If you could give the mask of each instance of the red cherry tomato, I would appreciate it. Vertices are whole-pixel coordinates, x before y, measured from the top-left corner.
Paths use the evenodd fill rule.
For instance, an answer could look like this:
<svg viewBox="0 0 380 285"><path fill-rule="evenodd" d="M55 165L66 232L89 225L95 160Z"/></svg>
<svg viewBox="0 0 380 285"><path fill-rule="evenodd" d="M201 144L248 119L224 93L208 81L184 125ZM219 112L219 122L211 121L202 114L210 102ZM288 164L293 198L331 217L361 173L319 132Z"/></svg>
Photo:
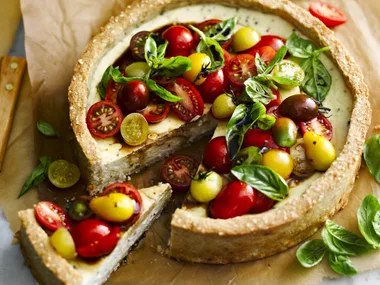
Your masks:
<svg viewBox="0 0 380 285"><path fill-rule="evenodd" d="M211 20L207 20L201 23L196 26L197 28L205 33L206 32L211 28L217 24L221 22L221 20L217 19L209 19ZM226 50L229 48L232 42L232 37L228 40L223 42L219 42L222 48ZM198 34L196 33L194 33L194 38L195 46L197 46L199 44L200 40L200 38Z"/></svg>
<svg viewBox="0 0 380 285"><path fill-rule="evenodd" d="M277 145L274 141L273 137L270 131L265 131L258 128L254 128L247 131L245 135L242 148L245 148L250 146L254 146L259 148L264 147L270 148L273 149L283 149Z"/></svg>
<svg viewBox="0 0 380 285"><path fill-rule="evenodd" d="M172 186L173 190L181 191L185 191L189 189L192 179L196 173L198 168L199 163L192 158L188 156L184 155L174 155L168 159L165 163L162 169L162 175L164 180Z"/></svg>
<svg viewBox="0 0 380 285"><path fill-rule="evenodd" d="M269 107L266 112L266 114L274 116L276 119L281 117L283 116L279 113L278 109L279 105L274 105L270 107Z"/></svg>
<svg viewBox="0 0 380 285"><path fill-rule="evenodd" d="M344 24L347 20L347 18L345 14L339 9L331 4L323 2L315 1L313 2L312 2L309 8L310 13L317 18L323 22L327 27L332 28Z"/></svg>
<svg viewBox="0 0 380 285"><path fill-rule="evenodd" d="M225 174L229 173L232 167L232 163L230 159L227 146L226 139L223 135L220 137L216 137L211 140L207 145L204 150L203 157L203 162L204 166L220 174Z"/></svg>
<svg viewBox="0 0 380 285"><path fill-rule="evenodd" d="M215 199L210 206L210 213L213 218L222 219L227 219L243 215L247 213L251 209L255 202L255 193L253 188L247 184L243 182L239 181L232 181L224 187Z"/></svg>
<svg viewBox="0 0 380 285"><path fill-rule="evenodd" d="M276 54L276 52L272 47L268 46L266 46L259 48L251 51L251 52L249 53L256 57L257 53L263 61L267 64L273 59Z"/></svg>
<svg viewBox="0 0 380 285"><path fill-rule="evenodd" d="M122 86L122 84L119 84L110 79L107 86L106 91L105 100L112 103L117 104L117 95L119 91Z"/></svg>
<svg viewBox="0 0 380 285"><path fill-rule="evenodd" d="M281 104L281 99L280 94L278 90L272 89L272 92L275 98L270 101L270 103L265 106L267 110L274 106L278 106L277 107Z"/></svg>
<svg viewBox="0 0 380 285"><path fill-rule="evenodd" d="M72 224L72 220L68 215L62 208L55 204L51 202L47 201L40 201L34 208L36 218L39 223L46 228L52 231L55 231L61 227L70 228Z"/></svg>
<svg viewBox="0 0 380 285"><path fill-rule="evenodd" d="M87 126L89 130L92 135L98 138L106 138L114 136L119 130L123 119L122 113L119 107L115 104L110 102L104 101L99 101L90 107L87 113L86 120Z"/></svg>
<svg viewBox="0 0 380 285"><path fill-rule="evenodd" d="M254 46L248 50L243 53L247 53L252 54L254 53L259 49L265 46L268 46L272 48L277 52L286 42L286 40L278 36L270 35L266 35L262 36L260 41Z"/></svg>
<svg viewBox="0 0 380 285"><path fill-rule="evenodd" d="M170 111L170 107L169 103L165 102L160 102L162 103L151 103L144 109L140 111L139 111L145 118L149 123L157 123L163 121L168 115Z"/></svg>
<svg viewBox="0 0 380 285"><path fill-rule="evenodd" d="M227 64L225 69L228 76L229 81L234 85L239 86L244 86L244 82L249 78L258 74L257 73L255 62L255 56L248 54L239 54L229 60Z"/></svg>
<svg viewBox="0 0 380 285"><path fill-rule="evenodd" d="M324 136L325 137L329 140L331 140L333 136L333 128L331 122L325 117L321 114L318 114L318 116L312 120L308 122L301 122L300 125L301 131L303 134L309 131L312 131L319 134Z"/></svg>
<svg viewBox="0 0 380 285"><path fill-rule="evenodd" d="M216 98L220 95L226 92L228 92L229 88L228 81L222 69L217 70L219 71L214 72L207 76L207 78L204 83L197 87L201 95L205 102L209 103L213 103Z"/></svg>
<svg viewBox="0 0 380 285"><path fill-rule="evenodd" d="M251 213L260 213L265 212L269 210L273 207L275 201L269 198L260 192L255 189L254 188L255 194L255 200L254 204L250 210Z"/></svg>
<svg viewBox="0 0 380 285"><path fill-rule="evenodd" d="M167 89L177 96L182 98L184 100L174 103L170 103L171 108L178 118L182 120L187 122L191 121L194 117L198 116L202 116L204 111L204 102L201 96L196 88L188 81L182 78L177 78L175 83L168 85Z"/></svg>
<svg viewBox="0 0 380 285"><path fill-rule="evenodd" d="M120 227L112 227L102 221L94 219L89 219L81 222L72 228L71 232L76 248L78 254L82 257L89 258L93 258L101 256L110 253L115 247L120 237Z"/></svg>
<svg viewBox="0 0 380 285"><path fill-rule="evenodd" d="M231 55L230 54L227 50L223 49L224 57L225 61L225 65L231 58Z"/></svg>
<svg viewBox="0 0 380 285"><path fill-rule="evenodd" d="M149 99L149 90L147 86L144 82L138 80L134 80L127 83L122 85L122 86L118 92L117 97L117 102L123 112L127 114L135 111L144 109L148 105Z"/></svg>
<svg viewBox="0 0 380 285"><path fill-rule="evenodd" d="M183 26L178 25L176 26L172 26L165 30L162 35L162 38L168 41L167 53L170 55L178 55L179 52L181 55L185 55L182 53L189 53L190 51L194 46L194 41L192 33L185 27Z"/></svg>

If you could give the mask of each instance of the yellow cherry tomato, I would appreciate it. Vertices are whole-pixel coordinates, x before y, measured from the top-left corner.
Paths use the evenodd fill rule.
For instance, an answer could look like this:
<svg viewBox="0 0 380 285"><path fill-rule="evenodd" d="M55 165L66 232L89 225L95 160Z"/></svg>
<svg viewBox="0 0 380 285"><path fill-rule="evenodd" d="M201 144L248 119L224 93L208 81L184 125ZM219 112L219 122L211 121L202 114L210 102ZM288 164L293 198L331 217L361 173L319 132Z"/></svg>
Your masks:
<svg viewBox="0 0 380 285"><path fill-rule="evenodd" d="M247 27L243 27L236 32L233 38L232 45L233 48L235 52L240 52L248 49L252 47L258 43L260 41L261 37L258 32L256 32L253 28Z"/></svg>
<svg viewBox="0 0 380 285"><path fill-rule="evenodd" d="M126 221L131 218L134 213L134 205L132 199L128 196L124 194L120 193L110 193L109 195L103 196L93 198L90 203L90 207L94 213L103 219L109 222L122 222Z"/></svg>
<svg viewBox="0 0 380 285"><path fill-rule="evenodd" d="M191 183L190 190L192 197L199 202L205 203L215 199L221 190L223 186L223 180L221 176L217 173L213 171L210 171L206 173L201 173L194 178Z"/></svg>
<svg viewBox="0 0 380 285"><path fill-rule="evenodd" d="M309 162L315 169L319 171L323 171L327 170L336 158L336 151L332 143L325 137L314 132L306 132L304 135L304 144L305 148L306 156Z"/></svg>
<svg viewBox="0 0 380 285"><path fill-rule="evenodd" d="M293 160L291 156L286 152L281 150L275 149L271 150L270 150L263 154L262 162L262 165L266 166L270 168L281 176L285 179L289 178L293 170L294 166Z"/></svg>
<svg viewBox="0 0 380 285"><path fill-rule="evenodd" d="M51 237L50 238L50 242L51 244L60 255L66 259L75 259L77 255L74 241L70 233L67 229L62 227L55 231Z"/></svg>
<svg viewBox="0 0 380 285"><path fill-rule="evenodd" d="M192 66L190 70L186 71L183 75L185 79L191 82L194 82L197 78L198 74L201 72L202 68L208 66L211 62L211 60L209 56L203 53L193 53L188 57L191 61L192 62ZM206 79L206 77L201 77L193 84L198 85L199 85L203 83Z"/></svg>
<svg viewBox="0 0 380 285"><path fill-rule="evenodd" d="M212 113L216 119L225 119L231 117L233 113L236 108L236 106L230 96L226 94L222 94L217 97L213 103L212 108Z"/></svg>

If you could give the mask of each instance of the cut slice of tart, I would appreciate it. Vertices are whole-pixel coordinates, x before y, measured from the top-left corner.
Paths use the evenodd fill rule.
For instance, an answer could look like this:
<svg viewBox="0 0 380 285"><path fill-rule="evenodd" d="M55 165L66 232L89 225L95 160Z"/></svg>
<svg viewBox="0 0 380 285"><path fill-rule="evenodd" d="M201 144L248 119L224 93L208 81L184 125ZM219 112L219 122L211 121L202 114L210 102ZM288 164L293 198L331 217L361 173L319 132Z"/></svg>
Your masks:
<svg viewBox="0 0 380 285"><path fill-rule="evenodd" d="M112 252L98 259L92 260L86 260L78 257L73 260L68 260L59 255L52 245L48 234L41 226L37 220L33 209L24 210L19 212L22 225L20 232L20 241L23 254L37 281L41 284L51 285L55 284L78 285L91 285L102 284L108 279L112 272L117 269L132 247L159 216L162 210L166 205L170 198L171 194L171 187L167 184L160 184L160 185L138 190L142 197L143 210L138 220L126 231L121 233L120 238Z"/></svg>

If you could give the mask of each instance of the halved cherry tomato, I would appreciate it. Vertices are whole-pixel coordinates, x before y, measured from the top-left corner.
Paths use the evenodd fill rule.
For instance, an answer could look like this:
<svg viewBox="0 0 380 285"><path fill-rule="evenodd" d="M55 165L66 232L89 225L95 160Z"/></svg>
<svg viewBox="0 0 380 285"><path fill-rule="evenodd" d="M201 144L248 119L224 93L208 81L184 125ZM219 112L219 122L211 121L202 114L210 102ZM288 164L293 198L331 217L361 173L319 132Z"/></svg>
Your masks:
<svg viewBox="0 0 380 285"><path fill-rule="evenodd" d="M253 188L247 184L243 182L239 181L232 181L224 187L218 195L213 201L210 206L210 213L213 218L222 219L227 219L243 215L249 212L255 203L255 192Z"/></svg>
<svg viewBox="0 0 380 285"><path fill-rule="evenodd" d="M276 119L282 117L278 110L279 105L274 105L268 108L267 109L266 114L274 116Z"/></svg>
<svg viewBox="0 0 380 285"><path fill-rule="evenodd" d="M148 105L149 99L149 90L147 86L143 81L138 80L134 80L124 84L123 84L117 95L117 103L120 107L122 111L126 114L140 110L144 109Z"/></svg>
<svg viewBox="0 0 380 285"><path fill-rule="evenodd" d="M276 144L273 137L271 132L269 131L264 131L258 128L254 128L247 131L245 135L242 148L253 146L260 148L264 147L272 149L285 149L289 150L286 148L282 148Z"/></svg>
<svg viewBox="0 0 380 285"><path fill-rule="evenodd" d="M207 20L201 23L196 26L197 28L205 33L206 32L211 28L217 24L221 22L221 20L217 19L209 19L211 20ZM219 42L222 48L226 50L229 48L232 42L232 37L228 40L223 42ZM194 33L194 42L196 47L199 44L200 40L200 38L198 34L196 33Z"/></svg>
<svg viewBox="0 0 380 285"><path fill-rule="evenodd" d="M271 101L265 106L267 110L274 106L278 106L277 107L281 104L281 99L280 94L278 90L272 89L272 94L273 94L275 98Z"/></svg>
<svg viewBox="0 0 380 285"><path fill-rule="evenodd" d="M225 49L223 49L224 57L225 60L225 64L230 60L231 56L229 52Z"/></svg>
<svg viewBox="0 0 380 285"><path fill-rule="evenodd" d="M180 55L184 56L185 54L190 53L190 51L194 46L194 41L192 33L186 27L179 25L175 25L177 26L172 26L165 30L162 34L162 38L168 41L167 54L169 56L175 56Z"/></svg>
<svg viewBox="0 0 380 285"><path fill-rule="evenodd" d="M327 27L332 28L333 28L340 25L346 23L347 19L346 15L339 9L331 4L323 2L317 1L313 1L315 2L312 2L309 8L310 13L317 18L323 22Z"/></svg>
<svg viewBox="0 0 380 285"><path fill-rule="evenodd" d="M106 254L110 253L115 247L120 237L120 227L112 227L107 224L106 223L96 219L89 219L81 222L72 228L71 232L77 251L80 256L86 258L92 258L99 257Z"/></svg>
<svg viewBox="0 0 380 285"><path fill-rule="evenodd" d="M263 61L267 64L273 59L276 54L276 52L272 47L268 46L266 46L250 51L250 55L251 54L256 57L257 53Z"/></svg>
<svg viewBox="0 0 380 285"><path fill-rule="evenodd" d="M285 45L286 41L286 40L278 36L270 35L266 35L262 36L260 41L254 46L250 49L244 52L245 53L251 54L255 55L255 52L259 49L265 46L268 46L272 48L277 52L281 47L281 46Z"/></svg>
<svg viewBox="0 0 380 285"><path fill-rule="evenodd" d="M331 140L333 136L333 128L331 122L325 117L321 114L319 113L317 117L314 119L308 122L304 122L300 123L300 127L303 134L307 132L312 131L318 134L322 135L326 138L331 141Z"/></svg>
<svg viewBox="0 0 380 285"><path fill-rule="evenodd" d="M169 103L165 102L162 102L158 103L150 103L145 109L138 111L141 115L142 114L149 123L157 123L163 121L168 115L170 111L170 107Z"/></svg>
<svg viewBox="0 0 380 285"><path fill-rule="evenodd" d="M114 136L119 130L123 119L122 113L120 109L116 104L106 101L99 101L90 107L87 114L86 119L87 126L89 130L92 135L98 138L106 138Z"/></svg>
<svg viewBox="0 0 380 285"><path fill-rule="evenodd" d="M139 32L132 37L130 43L130 48L132 56L138 61L144 61L145 59L145 43L148 37L151 33L152 32L146 31L143 31Z"/></svg>
<svg viewBox="0 0 380 285"><path fill-rule="evenodd" d="M269 210L273 207L275 201L271 199L255 189L254 188L255 194L255 199L254 204L250 210L251 213L260 213L265 212Z"/></svg>
<svg viewBox="0 0 380 285"><path fill-rule="evenodd" d="M106 90L105 100L112 103L117 104L117 95L119 91L122 86L122 84L119 84L112 80L112 78L111 78L108 83Z"/></svg>
<svg viewBox="0 0 380 285"><path fill-rule="evenodd" d="M230 59L226 66L226 71L228 75L229 80L233 85L240 86L244 86L244 82L249 78L256 75L257 71L255 63L255 56L248 54L240 54Z"/></svg>
<svg viewBox="0 0 380 285"><path fill-rule="evenodd" d="M228 91L229 90L228 81L222 69L217 70L219 71L214 72L207 76L207 78L204 83L197 87L201 95L205 102L209 103L213 103L216 98L220 95Z"/></svg>
<svg viewBox="0 0 380 285"><path fill-rule="evenodd" d="M191 121L194 117L198 116L202 116L204 111L204 102L201 96L196 88L188 81L182 78L177 78L175 83L168 85L167 89L179 97L180 97L184 100L174 103L170 103L171 108L178 118L182 120L187 122Z"/></svg>
<svg viewBox="0 0 380 285"><path fill-rule="evenodd" d="M229 173L232 167L232 162L230 159L227 146L226 139L224 136L214 137L207 145L204 150L203 157L203 163L205 167L216 172L220 174L225 174Z"/></svg>
<svg viewBox="0 0 380 285"><path fill-rule="evenodd" d="M162 169L162 175L164 180L172 186L173 190L181 191L185 191L189 189L192 179L195 175L197 171L199 163L192 158L188 156L184 155L174 155L168 159L165 163Z"/></svg>
<svg viewBox="0 0 380 285"><path fill-rule="evenodd" d="M62 208L55 204L51 202L47 201L40 201L34 208L36 218L39 223L46 228L52 231L55 231L61 227L70 228L72 224L72 220L68 215Z"/></svg>

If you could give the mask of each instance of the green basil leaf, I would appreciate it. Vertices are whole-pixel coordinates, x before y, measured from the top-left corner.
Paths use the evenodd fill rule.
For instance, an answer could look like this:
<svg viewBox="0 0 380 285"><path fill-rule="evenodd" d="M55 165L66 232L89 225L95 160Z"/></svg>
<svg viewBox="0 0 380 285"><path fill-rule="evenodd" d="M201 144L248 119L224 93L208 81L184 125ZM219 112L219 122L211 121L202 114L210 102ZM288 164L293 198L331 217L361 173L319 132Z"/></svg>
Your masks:
<svg viewBox="0 0 380 285"><path fill-rule="evenodd" d="M102 100L103 99L104 101L106 94L106 89L110 79L111 79L111 77L110 73L113 68L112 66L109 66L106 70L103 75L100 83L98 84L97 89L99 94Z"/></svg>
<svg viewBox="0 0 380 285"><path fill-rule="evenodd" d="M253 77L248 79L244 82L245 88L245 89L242 95L238 97L238 100L244 102L259 102L265 105L269 104L270 101L274 99L274 96L272 91L269 87L265 85L260 82L261 80L265 80L265 78Z"/></svg>
<svg viewBox="0 0 380 285"><path fill-rule="evenodd" d="M255 58L255 62L258 74L264 74L267 68L266 64L264 62L261 58L259 54L260 53L257 53Z"/></svg>
<svg viewBox="0 0 380 285"><path fill-rule="evenodd" d="M239 151L238 155L237 155L235 164L238 165L256 165L261 163L262 159L262 154L260 153L260 149L257 147L252 146L243 149Z"/></svg>
<svg viewBox="0 0 380 285"><path fill-rule="evenodd" d="M288 194L288 186L285 180L275 172L271 169L265 166L257 165L249 165L247 166L237 166L232 169L231 172L237 179L244 182L248 184L262 193L268 197L274 200L280 201L286 198Z"/></svg>
<svg viewBox="0 0 380 285"><path fill-rule="evenodd" d="M56 131L51 125L51 124L44 120L38 120L37 123L37 128L43 135L51 137L60 137L60 136L59 132Z"/></svg>
<svg viewBox="0 0 380 285"><path fill-rule="evenodd" d="M330 252L328 261L331 268L337 273L342 275L353 276L357 274L357 270L352 263L350 259L346 256L340 255L333 252Z"/></svg>
<svg viewBox="0 0 380 285"><path fill-rule="evenodd" d="M373 224L376 215L380 210L380 205L376 197L372 195L367 195L364 199L360 207L357 212L359 230L368 243L372 245L377 248L380 248L380 237L375 230Z"/></svg>
<svg viewBox="0 0 380 285"><path fill-rule="evenodd" d="M299 86L301 83L298 81L289 79L284 77L278 76L271 76L271 79L275 81L276 82L281 85L292 86Z"/></svg>
<svg viewBox="0 0 380 285"><path fill-rule="evenodd" d="M138 77L124 77L120 71L118 67L114 68L111 66L110 65L111 70L110 71L110 75L112 78L116 83L125 84L131 81L136 80L144 81L144 78Z"/></svg>
<svg viewBox="0 0 380 285"><path fill-rule="evenodd" d="M266 114L265 114L259 118L257 122L257 125L260 129L265 130L269 130L273 127L276 122L276 118L274 116Z"/></svg>
<svg viewBox="0 0 380 285"><path fill-rule="evenodd" d="M375 216L373 221L372 222L373 227L377 235L380 236L380 211L378 211Z"/></svg>
<svg viewBox="0 0 380 285"><path fill-rule="evenodd" d="M265 114L266 110L263 104L259 103L255 103L251 105L246 105L242 104L238 105L235 110L227 125L226 138L229 155L232 160L235 159L242 145L245 134L261 116Z"/></svg>
<svg viewBox="0 0 380 285"><path fill-rule="evenodd" d="M157 55L158 59L163 60L165 58L166 50L168 45L168 41L165 41L165 43L158 46L157 51Z"/></svg>
<svg viewBox="0 0 380 285"><path fill-rule="evenodd" d="M364 159L371 174L376 180L376 181L380 183L380 135L375 135L368 139L365 144L364 149Z"/></svg>
<svg viewBox="0 0 380 285"><path fill-rule="evenodd" d="M157 59L158 54L156 41L154 39L151 34L146 40L144 48L145 53L145 57L146 61L150 67L153 67L154 63L154 59Z"/></svg>
<svg viewBox="0 0 380 285"><path fill-rule="evenodd" d="M287 49L288 49L290 54L293 56L300 58L308 58L312 56L314 51L318 50L318 47L311 41L300 37L295 33L293 33L287 40L286 45Z"/></svg>
<svg viewBox="0 0 380 285"><path fill-rule="evenodd" d="M301 265L306 268L310 268L320 263L323 259L328 250L323 241L319 239L315 239L317 240L311 240L306 242L298 248L297 252L296 253L297 258Z"/></svg>
<svg viewBox="0 0 380 285"><path fill-rule="evenodd" d="M347 230L343 227L337 224L330 220L327 220L324 228L322 232L322 237L324 242L328 247L332 251L338 254L346 255L351 256L357 256L369 251L374 248L368 244L365 239L362 238Z"/></svg>
<svg viewBox="0 0 380 285"><path fill-rule="evenodd" d="M157 69L160 74L167 77L174 77L182 75L185 72L191 69L192 63L190 59L186 57L180 56L176 56L178 57L172 57L168 59L164 58L159 65Z"/></svg>
<svg viewBox="0 0 380 285"><path fill-rule="evenodd" d="M331 87L332 83L332 78L329 72L317 56L313 56L302 60L300 64L301 68L305 71L305 78L301 86L301 87L305 93L312 97L321 104L325 99Z"/></svg>
<svg viewBox="0 0 380 285"><path fill-rule="evenodd" d="M163 87L157 84L154 80L149 79L145 81L149 89L164 100L170 102L178 102L182 100L183 99L173 94Z"/></svg>
<svg viewBox="0 0 380 285"><path fill-rule="evenodd" d="M234 32L235 27L237 23L237 18L236 16L232 18L221 22L215 25L205 32L205 36L215 40L219 42L223 42L229 40L232 36Z"/></svg>
<svg viewBox="0 0 380 285"><path fill-rule="evenodd" d="M283 60L287 52L287 50L286 46L282 46L276 53L276 54L272 60L270 62L267 67L265 71L265 74L269 74L274 68L275 66Z"/></svg>
<svg viewBox="0 0 380 285"><path fill-rule="evenodd" d="M40 162L38 165L34 170L29 176L25 182L18 196L18 198L22 197L25 194L31 189L35 187L41 183L46 179L47 175L47 171L52 161L50 157L44 156L40 158Z"/></svg>

